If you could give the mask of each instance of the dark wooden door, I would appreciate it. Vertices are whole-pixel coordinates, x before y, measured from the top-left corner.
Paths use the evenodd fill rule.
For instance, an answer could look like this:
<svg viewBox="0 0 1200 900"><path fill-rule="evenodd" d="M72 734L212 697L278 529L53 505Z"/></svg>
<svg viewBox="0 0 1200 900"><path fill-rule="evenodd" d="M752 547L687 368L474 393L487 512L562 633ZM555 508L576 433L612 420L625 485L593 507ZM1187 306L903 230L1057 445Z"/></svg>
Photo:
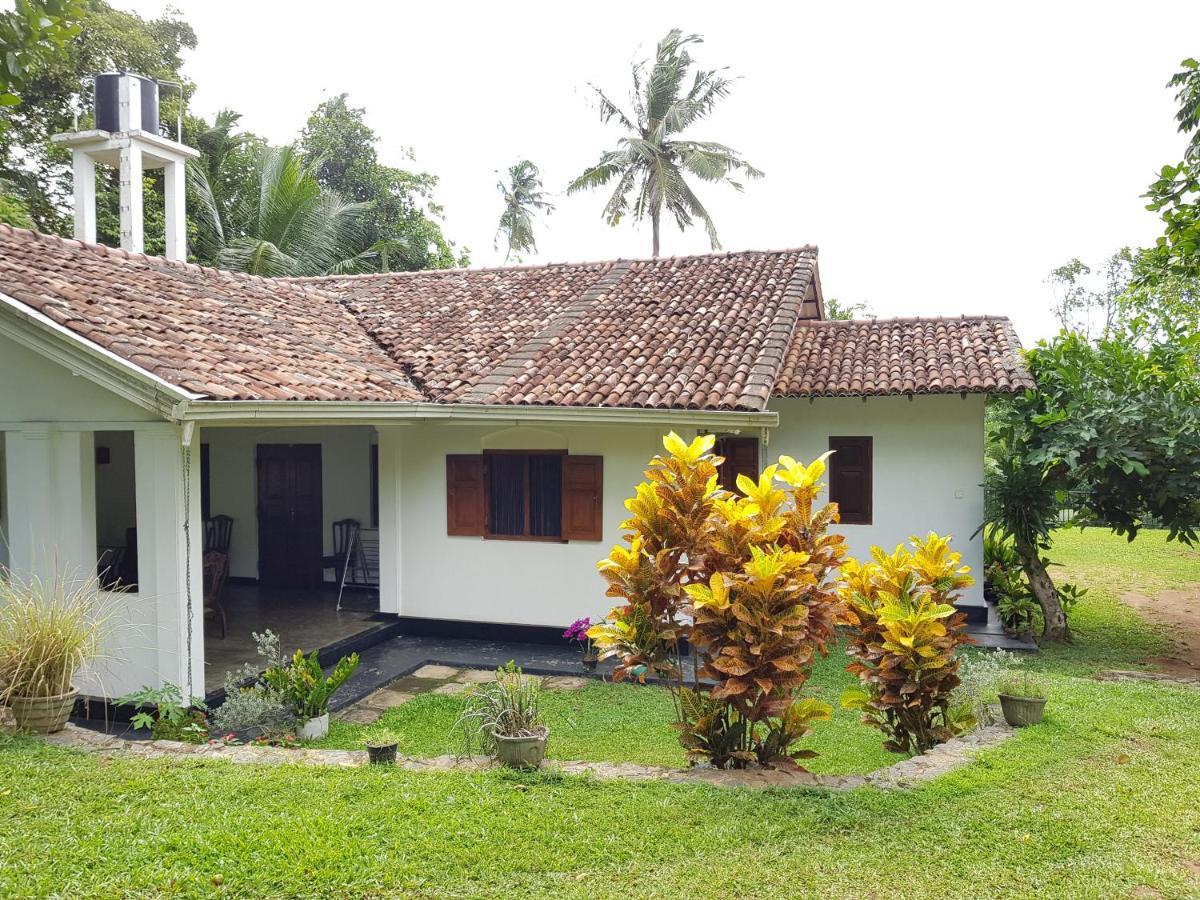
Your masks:
<svg viewBox="0 0 1200 900"><path fill-rule="evenodd" d="M313 587L320 583L322 576L321 561L323 550L321 447L315 444L284 445L280 444L260 444L257 448L259 579L263 585L277 587Z"/></svg>
<svg viewBox="0 0 1200 900"><path fill-rule="evenodd" d="M737 476L743 474L756 481L760 475L759 458L759 446L758 439L753 437L740 437L726 436L718 439L715 448L717 454L725 458L725 462L719 467L719 478L720 486L729 492L740 493L737 488Z"/></svg>

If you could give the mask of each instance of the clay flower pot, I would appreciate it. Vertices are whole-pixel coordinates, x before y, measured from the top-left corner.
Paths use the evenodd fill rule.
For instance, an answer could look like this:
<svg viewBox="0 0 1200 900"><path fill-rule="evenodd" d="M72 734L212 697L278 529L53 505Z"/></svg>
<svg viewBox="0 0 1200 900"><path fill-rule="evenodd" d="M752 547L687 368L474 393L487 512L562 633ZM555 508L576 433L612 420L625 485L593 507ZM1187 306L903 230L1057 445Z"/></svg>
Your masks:
<svg viewBox="0 0 1200 900"><path fill-rule="evenodd" d="M1005 720L1010 726L1019 727L1039 724L1043 719L1044 707L1047 702L1045 698L1023 697L1000 693L999 698Z"/></svg>
<svg viewBox="0 0 1200 900"><path fill-rule="evenodd" d="M61 695L46 697L28 697L12 696L8 702L19 729L36 734L47 734L60 731L64 728L79 693L73 689Z"/></svg>
<svg viewBox="0 0 1200 900"><path fill-rule="evenodd" d="M549 730L545 728L540 736L521 736L513 737L493 734L497 747L497 757L501 764L509 768L524 769L534 769L540 767L544 758Z"/></svg>

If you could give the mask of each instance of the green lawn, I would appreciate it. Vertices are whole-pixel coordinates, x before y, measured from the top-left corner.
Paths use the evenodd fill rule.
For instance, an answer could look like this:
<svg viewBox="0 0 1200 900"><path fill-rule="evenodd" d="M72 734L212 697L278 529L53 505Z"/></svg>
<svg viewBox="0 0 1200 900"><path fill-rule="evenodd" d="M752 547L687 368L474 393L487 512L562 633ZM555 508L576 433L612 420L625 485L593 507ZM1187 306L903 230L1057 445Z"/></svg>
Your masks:
<svg viewBox="0 0 1200 900"><path fill-rule="evenodd" d="M676 766L686 766L686 756L669 724L673 716L670 697L661 687L596 682L579 691L546 691L542 698L543 713L552 732L547 751L551 759L629 762ZM805 766L816 773L862 774L892 763L898 758L881 747L880 733L859 723L859 714L841 709L837 703L843 688L853 683L853 677L844 671L845 655L837 649L815 667L809 691L834 706L833 721L819 724L804 745L820 753ZM332 723L329 738L307 746L362 748L364 735L377 728L386 728L398 737L400 753L412 756L432 756L455 752L458 748L452 728L465 700L460 696L422 694L400 707L387 711L375 725L366 727L338 722Z"/></svg>
<svg viewBox="0 0 1200 900"><path fill-rule="evenodd" d="M0 749L0 896L405 896L703 897L892 896L915 897L1200 897L1200 690L1145 683L1100 683L1084 677L1104 665L1126 666L1161 649L1163 638L1115 602L1122 589L1200 582L1200 560L1148 533L1130 548L1096 531L1064 537L1054 554L1091 592L1075 613L1076 645L1044 654L1035 662L1052 686L1048 719L951 775L909 792L734 791L703 787L507 774L419 774L393 770L278 769L192 761L107 761L19 739ZM649 761L664 761L672 751L654 716L655 695L641 688L596 688L551 699L557 755L594 759L618 748ZM430 696L398 723L408 747L436 753L453 706ZM824 726L822 759L852 768L875 763L848 750L853 722L839 719ZM836 652L817 674L823 690L836 691ZM610 724L571 728L577 708Z"/></svg>

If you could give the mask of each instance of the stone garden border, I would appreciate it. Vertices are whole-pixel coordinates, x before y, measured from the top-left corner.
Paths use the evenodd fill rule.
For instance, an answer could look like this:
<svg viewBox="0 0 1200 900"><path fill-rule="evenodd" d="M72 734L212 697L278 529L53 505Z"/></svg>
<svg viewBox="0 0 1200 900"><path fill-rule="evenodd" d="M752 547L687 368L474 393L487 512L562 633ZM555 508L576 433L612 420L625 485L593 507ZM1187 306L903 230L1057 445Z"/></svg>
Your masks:
<svg viewBox="0 0 1200 900"><path fill-rule="evenodd" d="M548 760L541 771L569 775L588 776L603 780L660 781L681 784L704 784L724 788L814 788L830 790L850 790L866 786L888 789L908 789L968 765L979 751L999 745L1015 733L1004 724L986 726L942 744L923 755L906 759L863 776L826 775L778 770L722 770L700 767L686 769L625 763ZM165 740L133 741L68 724L63 731L45 737L48 743L103 755L153 759L210 759L240 764L325 766L351 768L368 765L366 750L345 750L214 744L192 744ZM396 766L412 772L483 771L497 766L491 759L457 759L448 755L430 758L398 757Z"/></svg>

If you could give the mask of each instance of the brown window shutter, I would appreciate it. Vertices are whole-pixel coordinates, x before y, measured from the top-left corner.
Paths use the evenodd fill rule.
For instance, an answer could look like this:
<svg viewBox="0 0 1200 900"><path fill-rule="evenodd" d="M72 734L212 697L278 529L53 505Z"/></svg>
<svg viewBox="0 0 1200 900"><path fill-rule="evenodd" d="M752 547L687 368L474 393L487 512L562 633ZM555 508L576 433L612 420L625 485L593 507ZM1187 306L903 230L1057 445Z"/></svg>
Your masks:
<svg viewBox="0 0 1200 900"><path fill-rule="evenodd" d="M562 525L562 538L568 540L583 540L598 541L602 539L603 467L603 458L599 456L586 456L568 455L563 458Z"/></svg>
<svg viewBox="0 0 1200 900"><path fill-rule="evenodd" d="M830 501L838 504L842 524L872 524L872 461L873 449L871 437L829 437L829 448L834 452L829 461L829 489Z"/></svg>
<svg viewBox="0 0 1200 900"><path fill-rule="evenodd" d="M485 532L485 498L484 459L482 455L446 455L447 484L447 535L472 536L482 536Z"/></svg>
<svg viewBox="0 0 1200 900"><path fill-rule="evenodd" d="M719 468L720 486L729 492L736 492L737 475L744 474L756 481L760 473L759 462L759 446L757 438L735 437L722 437L716 443L715 452L726 460Z"/></svg>

